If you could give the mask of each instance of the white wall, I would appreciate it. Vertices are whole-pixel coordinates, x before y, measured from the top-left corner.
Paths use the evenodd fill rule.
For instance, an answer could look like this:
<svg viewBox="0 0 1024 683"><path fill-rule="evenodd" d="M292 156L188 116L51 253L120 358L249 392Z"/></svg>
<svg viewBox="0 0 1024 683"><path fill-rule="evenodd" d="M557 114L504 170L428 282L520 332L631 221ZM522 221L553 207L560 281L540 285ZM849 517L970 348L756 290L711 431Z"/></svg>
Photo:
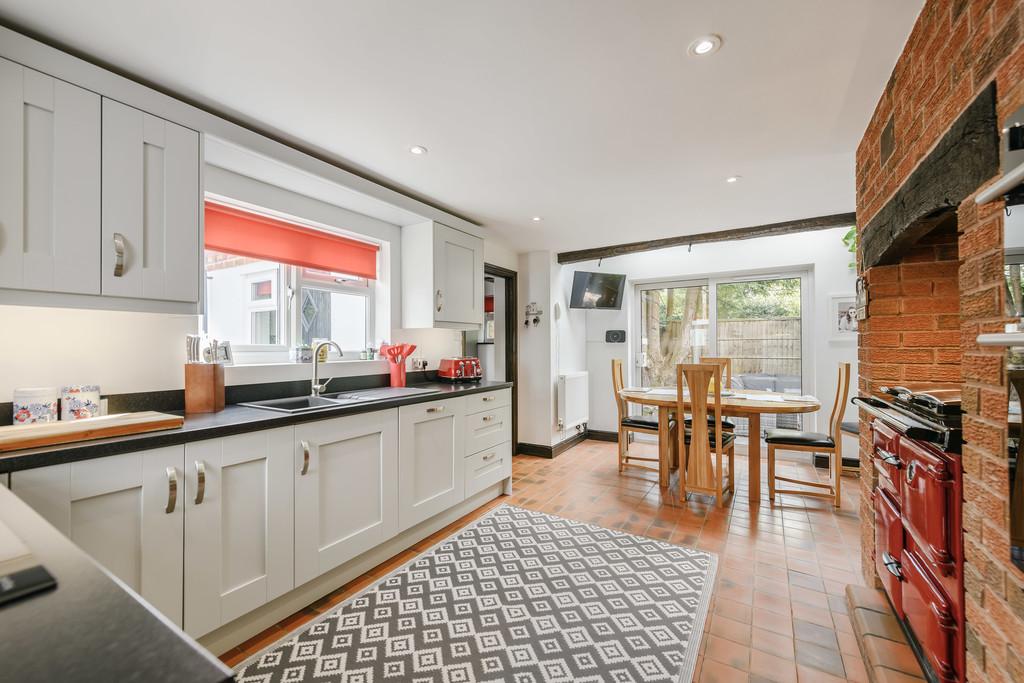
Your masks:
<svg viewBox="0 0 1024 683"><path fill-rule="evenodd" d="M804 376L804 391L820 397L826 415L816 414L813 419L822 427L835 393L837 363L845 361L854 363L852 375L856 376L857 349L854 340L840 342L830 341L828 311L830 294L853 295L856 275L848 265L852 258L840 240L846 229L823 231L731 242L681 247L604 259L599 267L596 261L567 265L565 271L585 270L627 274L626 303L621 311L586 311L585 346L586 368L590 374L590 428L598 430L615 431L617 417L612 395L610 367L612 357L623 359L628 372L632 372L632 340L635 323L633 287L636 282L657 279L683 279L729 272L810 269L813 280L810 310L805 312L805 325L810 325L811 348L803 350L814 355L809 376ZM610 329L626 329L628 344L609 344L604 342L604 332ZM571 286L571 274L563 278L566 294ZM857 412L847 405L847 415L851 419ZM814 422L809 420L806 424L812 429Z"/></svg>

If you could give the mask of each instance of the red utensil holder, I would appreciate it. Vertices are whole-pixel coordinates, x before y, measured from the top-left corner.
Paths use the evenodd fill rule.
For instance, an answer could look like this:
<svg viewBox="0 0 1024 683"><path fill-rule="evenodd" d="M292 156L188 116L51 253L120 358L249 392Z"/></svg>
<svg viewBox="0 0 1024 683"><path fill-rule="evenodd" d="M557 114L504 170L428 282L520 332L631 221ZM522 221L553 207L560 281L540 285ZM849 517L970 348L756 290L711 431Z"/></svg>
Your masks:
<svg viewBox="0 0 1024 683"><path fill-rule="evenodd" d="M391 363L390 366L390 385L393 387L406 387L406 368L404 363L399 364Z"/></svg>

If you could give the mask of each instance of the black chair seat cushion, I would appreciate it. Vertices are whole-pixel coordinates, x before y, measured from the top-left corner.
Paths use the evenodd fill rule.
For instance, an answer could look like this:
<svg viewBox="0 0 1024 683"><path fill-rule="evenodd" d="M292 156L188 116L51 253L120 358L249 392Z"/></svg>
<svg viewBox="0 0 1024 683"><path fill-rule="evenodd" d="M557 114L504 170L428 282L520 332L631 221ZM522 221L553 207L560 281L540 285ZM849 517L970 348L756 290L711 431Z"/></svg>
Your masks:
<svg viewBox="0 0 1024 683"><path fill-rule="evenodd" d="M825 448L834 448L835 444L832 438L826 434L822 433L783 429L777 429L768 431L764 441L769 444L782 445L792 445Z"/></svg>
<svg viewBox="0 0 1024 683"><path fill-rule="evenodd" d="M735 440L736 436L734 433L723 432L722 436L723 438L723 446L727 446ZM714 430L709 430L708 437L709 444L712 448L716 448L716 438ZM687 445L691 444L692 434L691 430L687 429L685 432L684 440Z"/></svg>
<svg viewBox="0 0 1024 683"><path fill-rule="evenodd" d="M630 416L622 419L622 425L624 426L635 427L645 429L649 429L657 431L659 426L657 417L639 416ZM670 420L670 428L675 425L675 420Z"/></svg>
<svg viewBox="0 0 1024 683"><path fill-rule="evenodd" d="M722 425L723 429L735 430L735 423L726 418L722 418ZM714 425L714 415L709 415L707 419L707 423L712 429ZM685 417L685 424L688 429L692 426L692 417Z"/></svg>

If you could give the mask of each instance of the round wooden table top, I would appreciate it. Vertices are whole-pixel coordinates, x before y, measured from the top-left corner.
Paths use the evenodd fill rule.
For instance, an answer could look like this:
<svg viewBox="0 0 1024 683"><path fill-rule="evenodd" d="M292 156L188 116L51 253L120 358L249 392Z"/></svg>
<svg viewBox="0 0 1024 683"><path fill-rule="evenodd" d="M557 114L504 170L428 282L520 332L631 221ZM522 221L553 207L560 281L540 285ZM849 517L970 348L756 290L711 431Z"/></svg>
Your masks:
<svg viewBox="0 0 1024 683"><path fill-rule="evenodd" d="M753 414L791 414L815 412L821 408L820 402L815 399L802 401L786 400L778 400L786 394L757 390L745 389L741 390L724 390L722 398L722 413L737 417ZM649 391L632 391L627 388L620 391L620 396L630 402L659 407L676 407L678 396L674 393L653 393ZM713 410L713 397L709 393L708 408L709 412ZM656 387L655 390L673 390L672 387ZM758 400L759 396L774 397L767 400ZM688 397L684 397L684 404L689 404Z"/></svg>

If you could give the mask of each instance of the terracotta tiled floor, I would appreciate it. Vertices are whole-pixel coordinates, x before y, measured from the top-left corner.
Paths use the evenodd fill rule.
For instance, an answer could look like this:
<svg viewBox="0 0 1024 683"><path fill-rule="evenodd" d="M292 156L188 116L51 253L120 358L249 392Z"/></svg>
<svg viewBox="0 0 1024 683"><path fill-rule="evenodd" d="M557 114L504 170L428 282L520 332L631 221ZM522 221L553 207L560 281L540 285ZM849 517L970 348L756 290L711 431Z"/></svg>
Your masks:
<svg viewBox="0 0 1024 683"><path fill-rule="evenodd" d="M552 460L516 455L513 466L514 494L491 502L230 652L221 658L232 666L306 621L336 605L495 506L504 502L715 552L719 557L718 575L695 679L703 682L762 681L814 683L868 680L846 611L844 589L847 583L859 583L859 481L844 477L843 506L837 511L823 501L790 495L769 506L765 483L761 504L753 506L747 500L745 457L736 455L737 496L727 496L725 508L715 508L713 500L696 495L681 503L676 487L660 490L655 472L632 469L621 475L617 472L615 444L587 441ZM779 472L808 479L819 476L806 455L780 455ZM655 453L654 446L636 443L630 448Z"/></svg>

